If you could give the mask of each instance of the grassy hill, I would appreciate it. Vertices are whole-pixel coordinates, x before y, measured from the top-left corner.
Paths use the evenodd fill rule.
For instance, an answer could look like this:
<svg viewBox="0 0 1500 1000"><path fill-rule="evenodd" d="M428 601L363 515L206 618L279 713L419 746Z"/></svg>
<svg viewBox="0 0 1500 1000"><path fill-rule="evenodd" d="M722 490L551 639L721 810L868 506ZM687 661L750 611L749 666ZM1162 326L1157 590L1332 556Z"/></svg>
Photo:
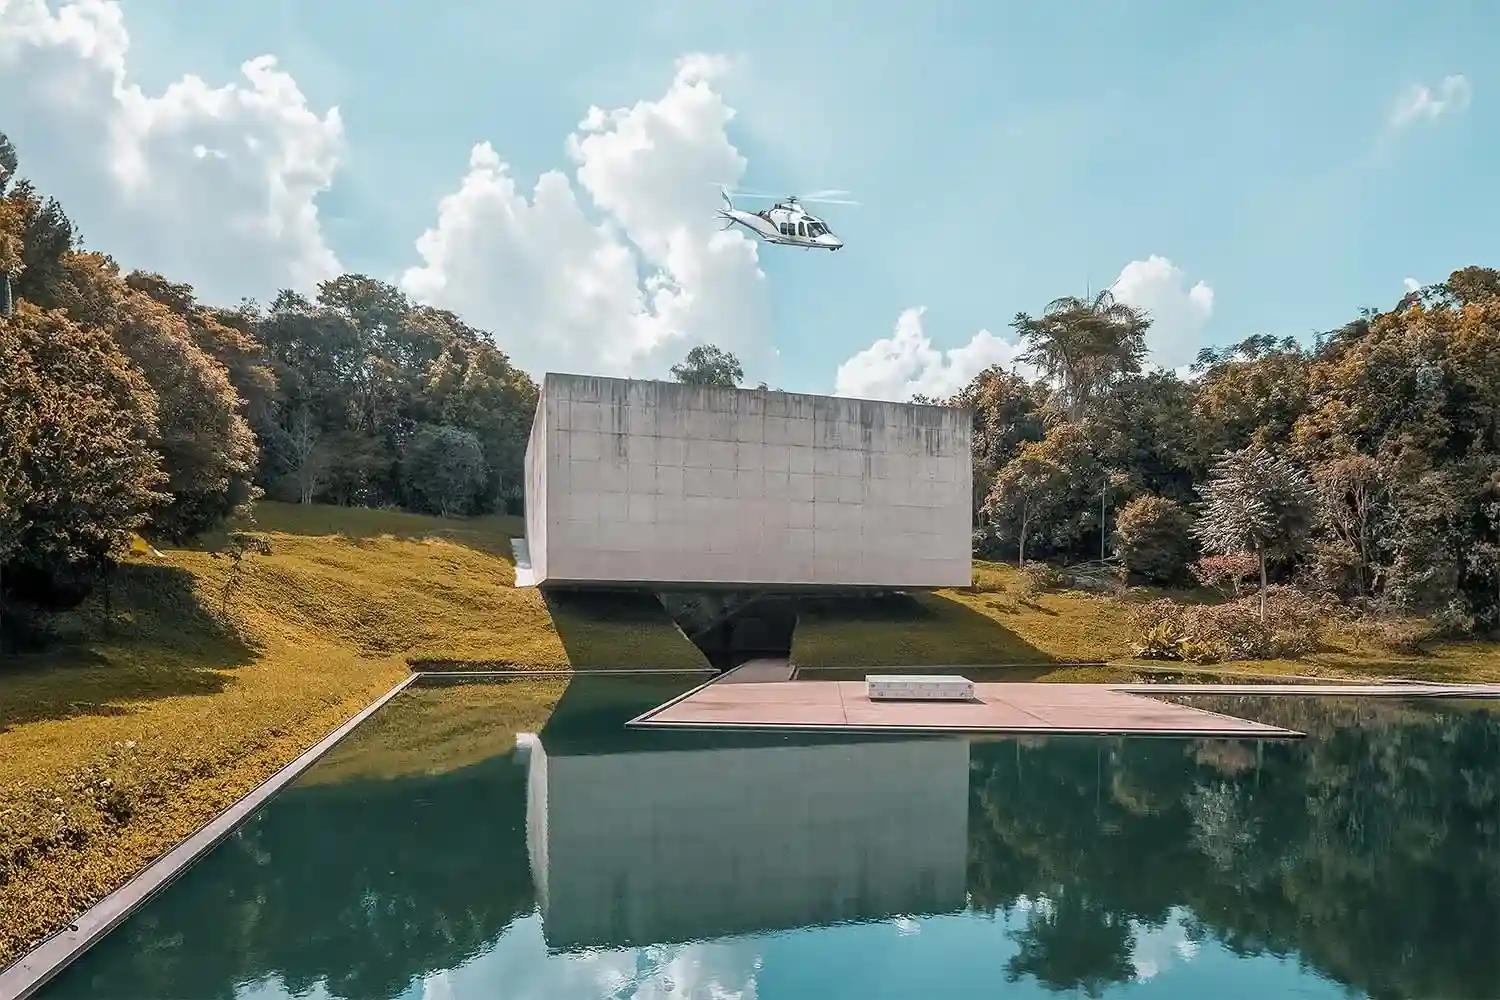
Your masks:
<svg viewBox="0 0 1500 1000"><path fill-rule="evenodd" d="M264 503L257 508L254 528L269 539L271 554L246 559L241 582L226 604L223 591L231 563L202 548L172 549L125 563L110 586L110 614L100 594L60 621L63 642L44 655L14 657L0 665L0 914L0 964L108 892L386 690L408 672L410 661L456 660L554 669L629 666L704 668L704 659L655 603L593 599L546 603L536 590L516 590L508 538L522 531L518 518L447 520L397 512Z"/></svg>
<svg viewBox="0 0 1500 1000"><path fill-rule="evenodd" d="M1078 592L1036 594L1018 599L1018 574L1012 566L976 563L977 588L859 600L802 599L791 658L801 667L967 664L1024 665L1109 661L1129 654L1128 609L1120 602Z"/></svg>
<svg viewBox="0 0 1500 1000"><path fill-rule="evenodd" d="M876 599L802 599L791 657L799 667L848 669L887 666L1015 665L1017 680L1107 681L1133 670L1185 670L1234 678L1261 675L1299 675L1336 679L1405 678L1417 680L1500 682L1500 644L1478 640L1434 642L1424 654L1394 654L1356 641L1336 628L1329 631L1321 650L1298 659L1238 661L1209 668L1133 660L1132 603L1163 595L1146 589L1120 597L1070 590L1053 593L1031 593L1014 565L974 561L974 587ZM1106 663L1115 669L1088 671L1069 664ZM1177 594L1179 598L1206 599L1207 594Z"/></svg>

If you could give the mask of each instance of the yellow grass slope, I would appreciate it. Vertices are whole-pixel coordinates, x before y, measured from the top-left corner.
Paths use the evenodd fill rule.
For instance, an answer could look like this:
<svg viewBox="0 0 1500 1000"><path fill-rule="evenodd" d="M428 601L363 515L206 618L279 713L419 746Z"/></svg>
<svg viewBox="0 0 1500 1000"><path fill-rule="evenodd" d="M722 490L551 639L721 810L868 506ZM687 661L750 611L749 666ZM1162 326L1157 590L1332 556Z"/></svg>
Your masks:
<svg viewBox="0 0 1500 1000"><path fill-rule="evenodd" d="M804 667L835 667L984 664L989 665L1034 665L1108 661L1127 655L1129 648L1128 608L1117 601L1077 592L1031 594L1025 591L1019 574L1012 566L975 561L975 586L873 601L805 601L800 604L792 654L793 662Z"/></svg>
<svg viewBox="0 0 1500 1000"><path fill-rule="evenodd" d="M1298 659L1239 661L1203 668L1193 664L1133 660L1135 630L1131 622L1131 605L1163 594L1153 590L1133 591L1122 597L1075 591L1033 593L1015 566L975 560L973 587L885 600L801 601L792 652L793 662L803 667L853 668L889 666L1016 665L1016 680L1100 681L1121 679L1121 671L1184 671L1234 680L1274 674L1362 680L1394 678L1428 681L1500 682L1500 642L1478 640L1432 642L1422 654L1397 654L1355 641L1335 625L1325 635L1323 648ZM1108 663L1114 671L1091 671L1068 667L1068 663ZM1180 598L1207 599L1207 594L1172 594Z"/></svg>
<svg viewBox="0 0 1500 1000"><path fill-rule="evenodd" d="M172 549L122 566L111 588L112 616L95 597L64 623L73 640L47 654L0 662L0 965L114 888L406 675L410 660L475 660L534 668L637 666L703 668L703 658L660 610L630 606L620 620L593 620L601 608L569 606L554 617L536 591L515 591L508 539L521 526L514 517L451 521L393 512L262 504L254 527L270 540L271 554L249 557L226 608L223 595L231 562L198 549Z"/></svg>

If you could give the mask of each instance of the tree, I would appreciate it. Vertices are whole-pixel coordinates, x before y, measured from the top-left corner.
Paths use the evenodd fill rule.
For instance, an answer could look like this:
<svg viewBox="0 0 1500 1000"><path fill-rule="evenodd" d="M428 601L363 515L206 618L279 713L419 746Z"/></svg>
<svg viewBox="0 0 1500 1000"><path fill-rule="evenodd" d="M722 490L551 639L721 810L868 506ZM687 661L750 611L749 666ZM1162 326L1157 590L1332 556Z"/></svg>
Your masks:
<svg viewBox="0 0 1500 1000"><path fill-rule="evenodd" d="M998 534L1009 534L1017 540L1019 565L1025 566L1027 540L1031 537L1035 524L1056 502L1064 474L1062 469L1049 458L1028 446L1017 458L1008 463L995 480L989 499L986 504L986 511Z"/></svg>
<svg viewBox="0 0 1500 1000"><path fill-rule="evenodd" d="M1487 581L1492 584L1492 603L1480 613L1493 628L1500 625L1500 461L1495 461L1495 470L1481 489L1479 516L1486 537L1473 544L1468 554L1467 567L1479 585Z"/></svg>
<svg viewBox="0 0 1500 1000"><path fill-rule="evenodd" d="M1041 441L1027 443L995 478L980 515L999 539L1015 539L1022 563L1033 541L1040 541L1048 551L1067 551L1100 529L1100 488L1111 478L1094 454L1086 430L1079 424L1064 421L1051 427Z"/></svg>
<svg viewBox="0 0 1500 1000"><path fill-rule="evenodd" d="M1312 478L1319 500L1322 526L1330 538L1320 546L1318 560L1325 583L1337 583L1337 577L1347 572L1353 591L1362 598L1378 589L1382 582L1381 536L1390 512L1390 491L1388 481L1379 463L1369 456L1354 453L1313 466Z"/></svg>
<svg viewBox="0 0 1500 1000"><path fill-rule="evenodd" d="M9 316L13 306L12 276L21 268L22 243L20 234L22 218L18 209L4 196L18 165L16 152L10 140L4 133L0 131L0 317Z"/></svg>
<svg viewBox="0 0 1500 1000"><path fill-rule="evenodd" d="M55 308L58 304L53 297L53 290L61 278L63 259L74 249L75 235L73 224L55 198L41 199L29 181L23 180L12 185L7 199L21 218L21 265L12 272L13 295L17 298L35 302L46 308Z"/></svg>
<svg viewBox="0 0 1500 1000"><path fill-rule="evenodd" d="M293 413L289 426L285 432L285 449L297 487L298 501L303 504L311 504L319 489L323 473L319 431L304 404Z"/></svg>
<svg viewBox="0 0 1500 1000"><path fill-rule="evenodd" d="M488 470L486 482L477 494L481 509L498 509L518 500L526 442L538 394L537 385L496 347L490 334L467 325L452 312L414 304L395 287L360 275L346 275L321 285L316 302L284 291L252 328L275 371L276 391L258 431L266 444L261 482L276 495L303 498L313 485L313 497L344 503L402 503L411 498L402 481L400 462L417 428L425 424L448 425L472 432L480 442Z"/></svg>
<svg viewBox="0 0 1500 1000"><path fill-rule="evenodd" d="M425 425L416 432L402 460L402 475L406 490L417 506L445 516L467 513L478 491L482 489L488 472L480 443L473 433L456 427Z"/></svg>
<svg viewBox="0 0 1500 1000"><path fill-rule="evenodd" d="M1174 500L1152 495L1135 497L1120 510L1114 532L1115 547L1126 569L1156 582L1169 583L1181 581L1193 553L1192 519L1186 510Z"/></svg>
<svg viewBox="0 0 1500 1000"><path fill-rule="evenodd" d="M54 297L78 321L108 331L148 380L158 399L158 433L151 442L161 455L171 500L152 515L151 528L170 538L181 541L201 533L246 510L257 494L253 472L259 452L225 368L202 350L181 316L125 283L110 258L91 253L72 253L63 261L63 278L53 290Z"/></svg>
<svg viewBox="0 0 1500 1000"><path fill-rule="evenodd" d="M257 337L256 328L262 317L257 307L249 302L234 310L214 308L199 303L191 285L171 282L159 274L137 271L126 276L125 283L133 290L143 293L181 318L199 349L224 367L231 384L241 400L241 410L257 438L269 424L278 389L275 371L265 347Z"/></svg>
<svg viewBox="0 0 1500 1000"><path fill-rule="evenodd" d="M508 505L520 510L525 449L540 390L530 377L513 365L507 355L493 346L486 335L472 330L451 313L434 311L434 320L452 331L441 354L428 366L423 383L420 418L426 422L454 425L473 431L483 448L490 475L484 491L485 507L503 511Z"/></svg>
<svg viewBox="0 0 1500 1000"><path fill-rule="evenodd" d="M674 378L683 384L735 387L743 380L744 374L740 361L735 355L710 344L693 347L683 361L672 366L670 371Z"/></svg>
<svg viewBox="0 0 1500 1000"><path fill-rule="evenodd" d="M16 172L18 165L18 157L14 145L5 133L0 132L0 196L4 195L9 184Z"/></svg>
<svg viewBox="0 0 1500 1000"><path fill-rule="evenodd" d="M1025 443L1042 439L1045 429L1043 415L1046 394L1034 387L1023 378L995 365L983 371L949 401L950 405L969 409L973 416L971 447L973 471L974 511L978 514L1000 470L1016 456Z"/></svg>
<svg viewBox="0 0 1500 1000"><path fill-rule="evenodd" d="M1293 426L1308 408L1310 356L1291 338L1278 340L1267 335L1254 335L1219 352L1203 350L1193 367L1198 376L1194 384L1191 424L1194 432L1196 465L1201 474L1214 455L1255 445L1270 447L1283 445L1291 435Z"/></svg>
<svg viewBox="0 0 1500 1000"><path fill-rule="evenodd" d="M1482 546L1500 542L1500 536L1482 515L1483 498L1500 449L1500 298L1500 270L1473 267L1456 270L1447 280L1406 298L1388 312L1368 313L1323 337L1307 368L1307 409L1294 423L1294 454L1343 497L1318 552L1325 576L1342 573L1369 596L1411 610L1437 614L1449 627L1462 628L1465 622L1500 622L1500 595L1492 584Z"/></svg>
<svg viewBox="0 0 1500 1000"><path fill-rule="evenodd" d="M1132 492L1151 492L1183 501L1190 500L1197 461L1192 418L1193 387L1168 370L1125 376L1091 406L1084 420L1100 462L1123 473Z"/></svg>
<svg viewBox="0 0 1500 1000"><path fill-rule="evenodd" d="M1208 481L1195 487L1204 503L1192 533L1211 551L1225 554L1244 551L1257 555L1260 578L1260 617L1265 620L1268 558L1292 557L1311 531L1317 511L1316 496L1311 483L1295 464L1256 445L1221 455L1213 465Z"/></svg>
<svg viewBox="0 0 1500 1000"><path fill-rule="evenodd" d="M147 443L156 436L157 404L149 384L109 335L100 329L80 326L59 311L44 311L30 303L20 303L11 319L0 320L0 566L5 572L1 594L19 595L45 603L69 603L82 597L91 579L167 499L159 456Z"/></svg>
<svg viewBox="0 0 1500 1000"><path fill-rule="evenodd" d="M1138 372L1146 351L1144 338L1151 321L1145 313L1117 300L1108 289L1088 299L1069 296L1053 300L1038 318L1019 312L1011 323L1026 348L1020 359L1037 367L1047 380L1058 387L1066 413L1075 420L1081 417L1086 406L1121 376Z"/></svg>
<svg viewBox="0 0 1500 1000"><path fill-rule="evenodd" d="M10 199L0 197L0 318L9 316L14 306L13 277L19 274L23 266L23 217L20 207Z"/></svg>

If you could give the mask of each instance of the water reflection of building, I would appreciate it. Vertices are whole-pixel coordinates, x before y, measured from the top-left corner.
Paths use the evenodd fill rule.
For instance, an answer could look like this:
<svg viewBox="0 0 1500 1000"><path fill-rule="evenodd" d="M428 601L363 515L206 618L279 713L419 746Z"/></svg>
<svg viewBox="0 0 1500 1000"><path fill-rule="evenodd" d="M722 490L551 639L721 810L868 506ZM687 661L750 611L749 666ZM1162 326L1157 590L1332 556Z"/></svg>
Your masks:
<svg viewBox="0 0 1500 1000"><path fill-rule="evenodd" d="M527 823L532 870L546 941L552 949L641 945L904 914L955 911L965 905L969 745L962 740L919 740L809 745L788 744L605 753L571 753L544 738L531 744Z"/></svg>

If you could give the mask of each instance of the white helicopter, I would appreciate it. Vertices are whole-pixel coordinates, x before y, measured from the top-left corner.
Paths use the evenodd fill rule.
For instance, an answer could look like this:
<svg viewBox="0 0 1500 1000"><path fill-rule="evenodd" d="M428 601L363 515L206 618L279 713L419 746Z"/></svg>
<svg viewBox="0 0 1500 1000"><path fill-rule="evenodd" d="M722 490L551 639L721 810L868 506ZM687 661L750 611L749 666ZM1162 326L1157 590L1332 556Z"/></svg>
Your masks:
<svg viewBox="0 0 1500 1000"><path fill-rule="evenodd" d="M776 200L772 207L758 212L750 212L735 208L728 189L720 188L724 206L717 214L726 221L725 229L737 223L769 243L835 251L843 247L843 241L832 232L824 221L808 213L802 206L802 200L832 204L858 205L856 201L822 196L825 192L800 200L795 195ZM775 196L736 191L738 195L755 198L774 198ZM840 191L825 194L844 194Z"/></svg>

